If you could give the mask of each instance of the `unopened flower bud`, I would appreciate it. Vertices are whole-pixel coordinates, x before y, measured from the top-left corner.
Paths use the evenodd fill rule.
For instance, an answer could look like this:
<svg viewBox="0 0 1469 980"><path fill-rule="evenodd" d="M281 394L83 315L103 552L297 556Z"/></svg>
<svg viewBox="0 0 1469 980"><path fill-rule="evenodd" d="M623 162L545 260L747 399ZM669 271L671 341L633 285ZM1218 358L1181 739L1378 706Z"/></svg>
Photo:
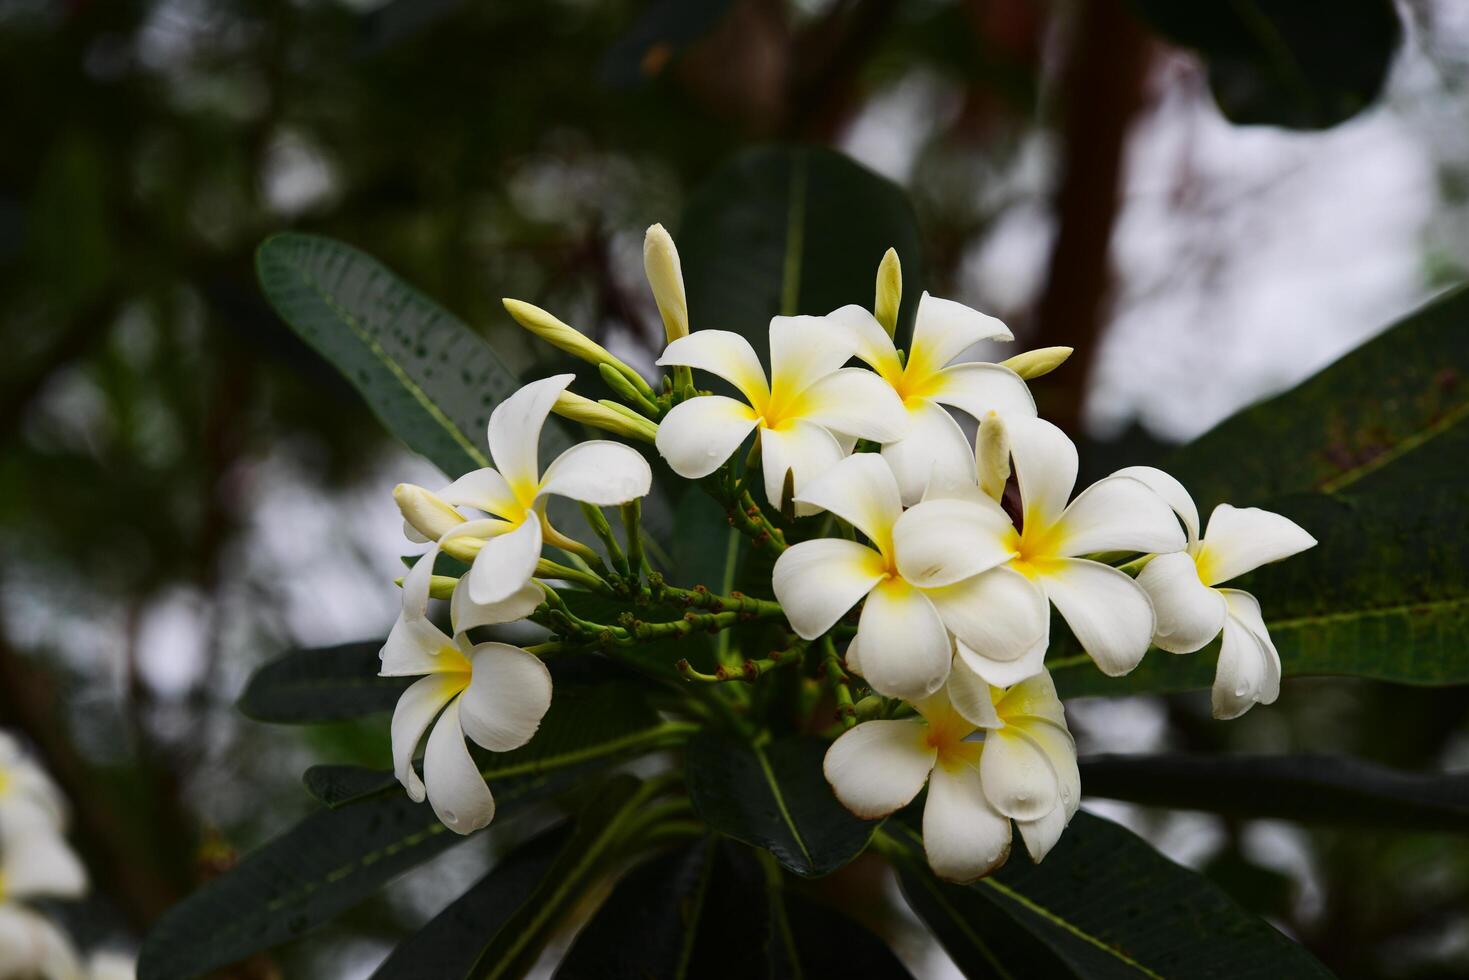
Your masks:
<svg viewBox="0 0 1469 980"><path fill-rule="evenodd" d="M407 525L428 540L437 541L448 531L466 519L445 501L423 487L405 483L395 486L393 496Z"/></svg>
<svg viewBox="0 0 1469 980"><path fill-rule="evenodd" d="M979 483L981 490L997 502L1001 500L1010 474L1010 442L1003 421L997 413L990 411L980 422L976 443L976 454L978 461Z"/></svg>
<svg viewBox="0 0 1469 980"><path fill-rule="evenodd" d="M874 315L889 336L893 336L896 329L902 293L902 276L899 256L893 248L889 248L883 256L877 271L874 307Z"/></svg>
<svg viewBox="0 0 1469 980"><path fill-rule="evenodd" d="M652 390L636 371L613 355L602 346L550 313L532 304L506 297L501 301L507 311L522 327L559 349L589 363L597 365L609 365L621 374L644 396L651 399L653 395Z"/></svg>
<svg viewBox="0 0 1469 980"><path fill-rule="evenodd" d="M656 439L657 427L655 423L611 402L597 402L564 390L558 397L552 409L555 413L565 418L626 437L652 443Z"/></svg>
<svg viewBox="0 0 1469 980"><path fill-rule="evenodd" d="M1029 380L1047 374L1061 366L1074 351L1071 347L1058 346L1037 349L1020 354L999 363L1003 366L1013 371L1023 379Z"/></svg>
<svg viewBox="0 0 1469 980"><path fill-rule="evenodd" d="M674 241L661 224L654 224L645 232L644 259L645 272L665 327L667 339L671 342L689 334L688 312L686 295L679 257Z"/></svg>

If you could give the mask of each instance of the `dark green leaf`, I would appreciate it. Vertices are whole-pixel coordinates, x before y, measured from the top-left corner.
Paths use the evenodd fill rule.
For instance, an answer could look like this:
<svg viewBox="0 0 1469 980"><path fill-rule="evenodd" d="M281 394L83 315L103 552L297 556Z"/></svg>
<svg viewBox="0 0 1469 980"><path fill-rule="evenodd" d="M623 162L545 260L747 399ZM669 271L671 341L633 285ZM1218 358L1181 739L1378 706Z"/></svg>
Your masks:
<svg viewBox="0 0 1469 980"><path fill-rule="evenodd" d="M402 692L416 678L378 677L381 641L343 644L333 647L294 651L264 665L253 674L238 702L239 710L248 717L261 722L290 723L333 722L391 710Z"/></svg>
<svg viewBox="0 0 1469 980"><path fill-rule="evenodd" d="M270 302L285 322L334 366L356 387L389 430L452 477L489 464L483 438L492 407L520 387L517 380L482 339L456 318L399 279L378 261L343 243L315 235L288 233L267 238L256 254L257 275ZM565 436L549 425L547 438L566 446Z"/></svg>
<svg viewBox="0 0 1469 980"><path fill-rule="evenodd" d="M391 790L399 784L393 772L353 765L326 764L310 766L303 775L303 782L309 794L320 802L333 809Z"/></svg>
<svg viewBox="0 0 1469 980"><path fill-rule="evenodd" d="M690 743L686 757L688 789L696 811L710 825L738 839L770 851L783 866L802 876L823 876L848 862L865 848L877 823L856 818L836 800L821 771L827 743L805 736L776 739L758 747L732 735L707 730Z"/></svg>
<svg viewBox="0 0 1469 980"><path fill-rule="evenodd" d="M1151 977L1229 978L1330 977L1329 973L1309 953L1248 912L1203 877L1168 860L1129 831L1083 811L1077 814L1052 852L1037 866L1019 852L994 876L965 887L941 882L926 871L914 833L902 829L909 855L901 861L900 879L906 898L968 975L1025 978L1128 978Z"/></svg>
<svg viewBox="0 0 1469 980"><path fill-rule="evenodd" d="M1081 760L1082 783L1085 794L1157 806L1203 810L1240 818L1277 818L1316 823L1368 825L1380 830L1443 830L1469 834L1469 774L1411 773L1394 770L1347 757L1326 755L1274 756L1201 756L1169 754L1140 756L1104 755Z"/></svg>
<svg viewBox="0 0 1469 980"><path fill-rule="evenodd" d="M416 933L400 943L373 975L374 980L393 978L454 978L468 976L487 937L497 934L540 885L571 837L571 823L562 823L522 845L497 862L493 869Z"/></svg>
<svg viewBox="0 0 1469 980"><path fill-rule="evenodd" d="M604 54L600 73L606 84L622 89L659 75L681 50L713 30L731 6L732 0L658 0L647 7L628 31Z"/></svg>
<svg viewBox="0 0 1469 980"><path fill-rule="evenodd" d="M1179 43L1198 49L1208 64L1211 90L1225 116L1239 124L1269 124L1304 129L1326 128L1341 122L1368 106L1379 94L1403 32L1392 0L1195 0L1186 4L1161 0L1136 0L1140 11L1158 30Z"/></svg>
<svg viewBox="0 0 1469 980"><path fill-rule="evenodd" d="M715 175L692 198L680 224L679 245L693 326L742 332L760 352L767 348L769 319L776 314L824 314L853 302L871 306L878 263L888 247L896 248L902 262L904 283L903 324L910 321L922 288L920 239L911 207L899 187L833 151L815 147L771 147L744 152Z"/></svg>

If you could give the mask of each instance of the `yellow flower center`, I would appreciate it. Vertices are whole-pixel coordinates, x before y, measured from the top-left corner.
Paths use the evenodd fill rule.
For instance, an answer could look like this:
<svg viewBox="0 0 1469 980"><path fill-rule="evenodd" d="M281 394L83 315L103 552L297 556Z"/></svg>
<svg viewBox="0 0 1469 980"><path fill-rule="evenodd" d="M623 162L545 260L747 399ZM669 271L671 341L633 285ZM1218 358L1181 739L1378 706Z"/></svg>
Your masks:
<svg viewBox="0 0 1469 980"><path fill-rule="evenodd" d="M930 399L937 387L937 371L930 368L922 357L912 357L900 372L889 371L881 372L907 408L913 408Z"/></svg>
<svg viewBox="0 0 1469 980"><path fill-rule="evenodd" d="M1026 519L1023 531L1011 530L1009 544L1017 555L1011 559L1010 566L1032 580L1054 572L1062 559L1061 548L1064 538L1061 528L1057 523L1046 527L1037 521Z"/></svg>
<svg viewBox="0 0 1469 980"><path fill-rule="evenodd" d="M1218 580L1216 569L1216 563L1210 553L1205 549L1201 547L1193 554L1197 574L1201 582L1206 586L1212 587Z"/></svg>
<svg viewBox="0 0 1469 980"><path fill-rule="evenodd" d="M966 737L975 730L974 726L966 721L956 712L951 711L938 718L930 719L925 735L925 743L937 751L936 764L948 770L960 770L977 766L983 750L983 741L966 741Z"/></svg>

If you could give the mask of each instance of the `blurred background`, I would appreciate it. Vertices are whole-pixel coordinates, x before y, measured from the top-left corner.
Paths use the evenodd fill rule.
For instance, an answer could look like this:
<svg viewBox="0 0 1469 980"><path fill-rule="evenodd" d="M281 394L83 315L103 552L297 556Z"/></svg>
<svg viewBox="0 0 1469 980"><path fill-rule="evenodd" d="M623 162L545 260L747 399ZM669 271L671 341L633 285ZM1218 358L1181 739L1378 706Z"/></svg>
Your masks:
<svg viewBox="0 0 1469 980"><path fill-rule="evenodd" d="M311 808L298 776L311 761L388 763L386 723L280 729L245 721L232 705L251 669L288 649L384 636L392 620L402 541L391 486L441 478L391 440L344 382L276 320L254 284L253 249L270 232L293 227L337 236L374 255L488 336L512 366L534 375L536 353L498 305L509 294L544 305L638 365L651 366L662 331L641 274L642 229L656 220L675 228L689 194L743 147L781 140L831 144L906 188L919 215L928 288L1006 319L1022 347L1071 344L1079 353L1037 389L1044 412L1084 440L1091 472L1154 459L1250 402L1294 384L1467 274L1469 255L1469 7L1449 0L1290 0L1240 42L1239 4L1203 2L1184 14L1162 0L776 0L472 3L449 0L0 0L0 579L0 726L20 733L74 801L77 840L96 883L87 905L59 910L83 942L135 940L164 908ZM1226 820L1096 802L1088 805L1135 828L1292 934L1343 977L1447 978L1469 974L1469 855L1450 838ZM1322 679L1290 682L1278 703L1226 726L1209 721L1207 695L1071 703L1082 751L1346 751L1411 770L1469 766L1469 709L1461 692ZM487 853L459 847L320 934L240 971L250 976L360 977L482 869ZM893 914L889 930L919 976L953 976L943 956Z"/></svg>

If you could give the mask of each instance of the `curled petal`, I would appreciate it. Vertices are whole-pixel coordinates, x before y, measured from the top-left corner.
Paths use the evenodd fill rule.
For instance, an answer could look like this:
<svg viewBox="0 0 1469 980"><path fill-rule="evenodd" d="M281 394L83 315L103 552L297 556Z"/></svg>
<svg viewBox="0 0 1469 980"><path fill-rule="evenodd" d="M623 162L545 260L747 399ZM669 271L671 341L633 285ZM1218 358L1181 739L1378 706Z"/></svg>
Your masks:
<svg viewBox="0 0 1469 980"><path fill-rule="evenodd" d="M381 666L380 677L411 676L465 669L466 665L458 654L453 640L427 619L400 616L395 623L380 653Z"/></svg>
<svg viewBox="0 0 1469 980"><path fill-rule="evenodd" d="M986 797L978 773L968 767L952 770L937 765L931 775L923 817L923 836L925 851L932 870L941 878L960 883L970 882L991 873L1004 863L1009 853L1011 836L1010 821L994 808Z"/></svg>
<svg viewBox="0 0 1469 980"><path fill-rule="evenodd" d="M897 377L903 372L894 342L871 312L863 307L853 304L841 308L827 315L827 321L851 332L856 339L855 356L887 378Z"/></svg>
<svg viewBox="0 0 1469 980"><path fill-rule="evenodd" d="M402 588L402 600L403 616L410 618L422 618L427 614L433 570L438 554L445 543L461 537L484 539L508 532L514 526L508 522L492 518L467 522L457 525L445 534L438 543L418 559L405 577Z"/></svg>
<svg viewBox="0 0 1469 980"><path fill-rule="evenodd" d="M1197 507L1187 489L1173 476L1155 467L1143 466L1131 466L1119 470L1111 475L1127 477L1141 481L1161 497L1175 512L1184 523L1190 544L1198 540L1200 523Z"/></svg>
<svg viewBox="0 0 1469 980"><path fill-rule="evenodd" d="M512 493L522 504L526 504L539 480L538 449L540 435L545 422L557 398L575 378L573 374L563 374L527 384L496 407L491 414L488 426L488 441L491 457Z"/></svg>
<svg viewBox="0 0 1469 980"><path fill-rule="evenodd" d="M850 331L817 316L777 316L772 318L769 329L771 362L771 394L787 397L798 395L816 382L840 368L854 355L859 341Z"/></svg>
<svg viewBox="0 0 1469 980"><path fill-rule="evenodd" d="M1017 827L1032 861L1039 864L1059 840L1069 821L1070 816L1064 807L1056 807L1039 819L1031 821L1017 821Z"/></svg>
<svg viewBox="0 0 1469 980"><path fill-rule="evenodd" d="M1149 647L1154 630L1155 620L1150 600L1140 586L1123 572L1097 562L1080 559L1061 559L1042 581L1047 593L1084 649L1107 676L1122 676L1136 667Z"/></svg>
<svg viewBox="0 0 1469 980"><path fill-rule="evenodd" d="M952 707L967 721L978 728L997 729L1004 725L997 712L990 683L972 669L964 658L956 653L945 690Z"/></svg>
<svg viewBox="0 0 1469 980"><path fill-rule="evenodd" d="M988 662L1007 663L1023 659L1046 636L1049 625L1049 609L1044 591L1024 576L1007 567L993 569L950 586L925 591L948 629L975 655ZM993 676L973 659L965 657L973 667L993 682Z"/></svg>
<svg viewBox="0 0 1469 980"><path fill-rule="evenodd" d="M1189 653L1201 648L1218 635L1223 626L1226 613L1225 600L1220 592L1203 584L1193 557L1185 551L1153 557L1138 576L1137 582L1150 596L1156 615L1156 630L1153 642L1161 649L1175 653Z"/></svg>
<svg viewBox="0 0 1469 980"><path fill-rule="evenodd" d="M1044 670L1044 661L1049 643L1049 623L1047 629L1033 645L1019 656L1010 660L1001 660L985 656L972 649L961 640L956 642L956 655L966 664L967 668L989 683L997 687L1004 687L1021 682Z"/></svg>
<svg viewBox="0 0 1469 980"><path fill-rule="evenodd" d="M446 503L455 506L469 506L505 519L511 519L519 513L521 509L504 477L494 469L482 468L465 474L436 495Z"/></svg>
<svg viewBox="0 0 1469 980"><path fill-rule="evenodd" d="M961 488L958 492L941 494L945 496L968 496L968 490L977 490L975 461L972 448L959 425L943 407L926 399L917 399L908 409L908 428L902 438L883 446L882 455L889 464L898 482L903 504L911 505L923 499L930 486Z"/></svg>
<svg viewBox="0 0 1469 980"><path fill-rule="evenodd" d="M425 796L425 788L413 766L413 759L423 735L446 704L462 690L468 679L462 674L437 674L425 677L409 686L400 697L395 708L390 728L395 775L414 801L421 802Z"/></svg>
<svg viewBox="0 0 1469 980"><path fill-rule="evenodd" d="M993 411L1006 418L1019 417L1035 417L1037 413L1033 397L1023 379L1011 369L996 364L980 362L967 362L945 368L935 376L927 394L933 400L959 409L980 420Z"/></svg>
<svg viewBox="0 0 1469 980"><path fill-rule="evenodd" d="M685 366L709 372L729 382L752 404L762 404L769 396L769 389L764 371L757 355L748 341L740 334L721 330L700 330L671 342L656 363L660 366Z"/></svg>
<svg viewBox="0 0 1469 980"><path fill-rule="evenodd" d="M1062 704L1059 698L1052 678L1048 671L1043 670L1023 681L1008 688L997 704L997 710L1002 718L1014 720L1018 724L1028 719L1039 719L1047 722L1065 732L1067 728Z"/></svg>
<svg viewBox="0 0 1469 980"><path fill-rule="evenodd" d="M797 496L798 502L826 510L847 521L864 534L880 551L891 552L892 528L903 511L897 484L891 470L882 458L873 453L860 453L844 458L825 474L812 480L801 488Z"/></svg>
<svg viewBox="0 0 1469 980"><path fill-rule="evenodd" d="M1047 527L1060 519L1075 483L1078 467L1077 451L1070 439L1058 428L1049 422L1039 418L1006 420L1015 474L1018 482L1026 526L1036 523Z"/></svg>
<svg viewBox="0 0 1469 980"><path fill-rule="evenodd" d="M458 834L468 834L487 825L494 817L495 803L489 788L470 755L460 720L460 701L456 698L443 712L430 734L424 756L424 780L429 801L435 812L446 827Z"/></svg>
<svg viewBox="0 0 1469 980"><path fill-rule="evenodd" d="M1013 340L1013 335L1003 322L952 300L941 299L923 292L916 315L910 362L919 361L921 367L931 371L942 368L973 344L986 340Z"/></svg>
<svg viewBox="0 0 1469 980"><path fill-rule="evenodd" d="M844 457L842 446L829 431L809 421L792 420L775 429L766 428L761 431L761 456L766 497L772 507L779 507L784 490L786 472L792 472L794 489L796 496L795 511L798 516L809 516L820 509L801 498L802 491L808 482L829 473Z"/></svg>
<svg viewBox="0 0 1469 980"><path fill-rule="evenodd" d="M1212 513L1200 548L1196 556L1201 578L1210 586L1225 582L1265 564L1283 559L1313 547L1317 540L1297 524L1284 516L1257 508L1238 508L1221 503Z"/></svg>
<svg viewBox="0 0 1469 980"><path fill-rule="evenodd" d="M485 749L502 752L520 747L532 738L551 702L552 684L550 673L540 659L520 648L502 643L483 643L472 650L473 677L458 703L460 722L466 735Z"/></svg>
<svg viewBox="0 0 1469 980"><path fill-rule="evenodd" d="M923 593L899 578L889 578L869 593L863 607L858 627L863 675L873 689L884 696L917 701L938 690L947 678L952 656L952 645L943 623L933 605Z"/></svg>
<svg viewBox="0 0 1469 980"><path fill-rule="evenodd" d="M825 776L839 800L856 815L865 819L874 819L888 815L909 803L923 787L935 762L937 751L927 740L927 726L917 718L863 722L841 735L826 752L823 768Z"/></svg>
<svg viewBox="0 0 1469 980"><path fill-rule="evenodd" d="M1008 726L987 733L980 762L980 771L985 794L995 808L1004 815L1021 820L1037 820L1057 807L1060 801L1060 791L1057 774L1041 745L1030 737L1023 726Z"/></svg>
<svg viewBox="0 0 1469 980"><path fill-rule="evenodd" d="M567 449L549 465L540 484L540 493L560 496L598 506L616 506L647 495L651 487L651 469L643 456L629 446L606 440L594 440L577 444Z"/></svg>
<svg viewBox="0 0 1469 980"><path fill-rule="evenodd" d="M1263 621L1257 601L1247 593L1236 590L1222 590L1227 603L1228 613L1223 628L1223 637L1212 694L1213 716L1221 720L1239 717L1256 703L1271 704L1278 696L1281 673L1280 659Z"/></svg>
<svg viewBox="0 0 1469 980"><path fill-rule="evenodd" d="M905 511L894 524L893 535L895 562L899 573L911 583L926 588L950 585L1005 563L1015 555L1011 520L999 506L986 497L983 502L945 499L923 501Z"/></svg>
<svg viewBox="0 0 1469 980"><path fill-rule="evenodd" d="M693 398L674 406L659 425L654 443L660 454L677 474L687 479L699 479L712 473L729 458L757 425L757 417L750 407L731 398L716 395Z"/></svg>
<svg viewBox="0 0 1469 980"><path fill-rule="evenodd" d="M855 542L834 538L819 538L793 545L784 551L776 561L772 575L773 592L785 611L793 629L805 640L815 639L828 630L884 577L885 571L881 557L870 548Z"/></svg>
<svg viewBox="0 0 1469 980"><path fill-rule="evenodd" d="M524 587L532 577L541 552L542 538L540 523L535 514L531 514L511 531L489 538L476 556L468 574L470 597L474 602L484 605L498 604L509 599Z"/></svg>
<svg viewBox="0 0 1469 980"><path fill-rule="evenodd" d="M900 439L908 429L908 414L893 388L877 374L862 368L844 368L819 379L809 387L801 397L802 417L831 430L884 443Z"/></svg>
<svg viewBox="0 0 1469 980"><path fill-rule="evenodd" d="M1060 522L1062 533L1062 554L1076 556L1112 551L1132 551L1148 553L1164 553L1180 551L1186 546L1186 540L1173 511L1159 495L1142 482L1128 477L1112 476L1099 481L1086 489L1066 508Z"/></svg>
<svg viewBox="0 0 1469 980"><path fill-rule="evenodd" d="M457 634L477 627L515 622L529 616L545 599L545 592L533 582L528 582L503 602L492 604L478 604L473 601L466 581L462 578L455 587L451 603L451 621Z"/></svg>
<svg viewBox="0 0 1469 980"><path fill-rule="evenodd" d="M10 977L75 978L83 976L81 963L67 936L48 919L18 903L0 904L0 960Z"/></svg>

